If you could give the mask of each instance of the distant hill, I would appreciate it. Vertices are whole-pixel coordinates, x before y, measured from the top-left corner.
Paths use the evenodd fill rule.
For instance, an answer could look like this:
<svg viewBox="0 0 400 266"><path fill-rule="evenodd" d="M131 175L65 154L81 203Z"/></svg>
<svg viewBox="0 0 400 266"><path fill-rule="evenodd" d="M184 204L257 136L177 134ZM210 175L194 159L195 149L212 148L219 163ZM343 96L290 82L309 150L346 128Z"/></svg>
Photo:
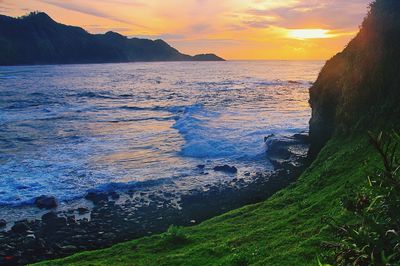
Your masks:
<svg viewBox="0 0 400 266"><path fill-rule="evenodd" d="M19 18L16 18L0 15L0 65L46 64L96 63L128 62L143 61L223 61L225 60L213 54L206 54L191 56L181 53L162 40L154 40L134 38L129 38L111 31L104 34L91 34L79 27L69 26L58 23L51 18L45 13L39 12L35 12Z"/></svg>

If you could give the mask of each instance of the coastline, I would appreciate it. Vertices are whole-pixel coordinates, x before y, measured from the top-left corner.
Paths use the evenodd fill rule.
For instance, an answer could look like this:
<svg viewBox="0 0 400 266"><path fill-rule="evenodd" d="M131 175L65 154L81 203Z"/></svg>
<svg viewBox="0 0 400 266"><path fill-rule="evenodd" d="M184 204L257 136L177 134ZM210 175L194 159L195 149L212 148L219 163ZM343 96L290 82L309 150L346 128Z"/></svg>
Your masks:
<svg viewBox="0 0 400 266"><path fill-rule="evenodd" d="M90 250L108 247L116 243L166 231L170 225L185 226L195 225L207 219L237 208L262 201L294 181L307 166L307 159L306 155L308 150L307 138L300 133L282 140L266 139L269 143L268 153L271 161L275 167L275 171L263 173L246 173L246 178L236 178L233 174L231 179L223 183L209 186L202 190L192 190L185 194L176 195L161 190L151 191L147 189L109 192L105 197L104 193L93 193L88 197L92 202L85 200L86 206L79 205L82 201L73 208L65 209L61 211L41 211L40 216L33 219L20 221L8 226L8 231L0 232L0 239L2 248L0 257L9 259L3 262L7 265L21 265L48 259L64 257L80 251Z"/></svg>

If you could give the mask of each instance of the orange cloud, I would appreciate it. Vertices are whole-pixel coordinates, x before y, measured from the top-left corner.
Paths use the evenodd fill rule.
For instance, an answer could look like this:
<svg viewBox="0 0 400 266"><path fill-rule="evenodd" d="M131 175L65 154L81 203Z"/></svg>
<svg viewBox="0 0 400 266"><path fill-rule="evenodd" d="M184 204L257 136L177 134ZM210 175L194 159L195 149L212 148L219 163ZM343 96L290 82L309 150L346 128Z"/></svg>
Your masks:
<svg viewBox="0 0 400 266"><path fill-rule="evenodd" d="M88 0L84 1L72 0L1 0L0 5L0 11L6 15L19 16L29 11L39 10L46 12L54 19L62 23L80 26L93 33L105 32L109 30L113 30L125 35L154 38L162 38L181 51L190 54L214 52L228 59L325 59L331 56L342 48L356 32L366 12L369 0L283 0L279 1L269 0L166 0Z"/></svg>

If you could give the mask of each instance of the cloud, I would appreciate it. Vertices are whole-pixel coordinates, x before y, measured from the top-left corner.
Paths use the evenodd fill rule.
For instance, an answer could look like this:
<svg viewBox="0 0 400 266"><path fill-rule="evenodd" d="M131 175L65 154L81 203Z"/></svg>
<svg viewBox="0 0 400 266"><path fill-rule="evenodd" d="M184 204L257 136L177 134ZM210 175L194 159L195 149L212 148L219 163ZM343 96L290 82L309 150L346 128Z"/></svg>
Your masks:
<svg viewBox="0 0 400 266"><path fill-rule="evenodd" d="M186 35L178 34L170 34L166 33L168 34L158 34L150 35L146 34L130 36L131 37L141 38L148 39L153 39L153 40L157 39L161 39L169 41L177 41L186 40L187 38L187 36Z"/></svg>
<svg viewBox="0 0 400 266"><path fill-rule="evenodd" d="M12 8L12 4L4 2L3 0L0 0L0 12L5 13L11 10Z"/></svg>
<svg viewBox="0 0 400 266"><path fill-rule="evenodd" d="M55 6L68 10L77 12L82 13L88 15L94 16L107 19L126 24L133 25L143 28L147 28L142 25L140 25L130 22L132 21L127 20L107 14L107 13L96 9L92 7L81 5L83 4L78 4L70 2L66 2L59 0L38 0L38 1Z"/></svg>
<svg viewBox="0 0 400 266"><path fill-rule="evenodd" d="M243 20L242 23L247 26L252 28L256 28L263 29L267 28L272 25L274 25L278 20L279 22L280 18L271 16L260 16L262 17L256 16L258 17L252 17L246 20Z"/></svg>
<svg viewBox="0 0 400 266"><path fill-rule="evenodd" d="M105 2L115 4L119 4L138 7L143 7L148 6L147 4L142 2L130 0L102 0Z"/></svg>
<svg viewBox="0 0 400 266"><path fill-rule="evenodd" d="M203 33L210 30L213 27L209 24L203 23L198 23L200 24L195 24L188 27L188 30L192 33L196 34L201 33Z"/></svg>
<svg viewBox="0 0 400 266"><path fill-rule="evenodd" d="M272 23L277 26L289 28L313 26L322 26L334 29L347 29L354 28L355 25L361 21L366 12L366 8L371 0L354 0L350 1L346 0L337 0L335 1L328 0L314 1L300 2L289 7L282 7L262 9L249 9L244 13L253 17L261 17L270 16L280 18Z"/></svg>
<svg viewBox="0 0 400 266"><path fill-rule="evenodd" d="M112 31L122 33L128 32L132 29L128 27L106 27L102 25L95 25L91 24L93 25L80 25L84 28L90 32L100 33L105 32Z"/></svg>
<svg viewBox="0 0 400 266"><path fill-rule="evenodd" d="M160 35L153 36L157 39L176 40L183 40L187 38L187 36L183 34L162 34Z"/></svg>
<svg viewBox="0 0 400 266"><path fill-rule="evenodd" d="M248 26L254 28L259 28L263 29L264 28L268 28L270 25L270 21L266 20L254 20L250 21L244 21L243 23Z"/></svg>

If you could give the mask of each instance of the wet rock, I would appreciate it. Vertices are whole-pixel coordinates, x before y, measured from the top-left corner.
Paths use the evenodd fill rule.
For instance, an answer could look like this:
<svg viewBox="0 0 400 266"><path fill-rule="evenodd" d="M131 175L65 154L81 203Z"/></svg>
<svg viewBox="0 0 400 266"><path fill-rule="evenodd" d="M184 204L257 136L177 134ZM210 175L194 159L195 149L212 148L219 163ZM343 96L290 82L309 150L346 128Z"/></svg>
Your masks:
<svg viewBox="0 0 400 266"><path fill-rule="evenodd" d="M0 265L18 265L18 257L14 256L6 256L4 257L0 257Z"/></svg>
<svg viewBox="0 0 400 266"><path fill-rule="evenodd" d="M295 134L294 133L293 138L303 143L307 143L305 144L309 143L309 135L305 133L297 133L299 134Z"/></svg>
<svg viewBox="0 0 400 266"><path fill-rule="evenodd" d="M293 154L289 151L288 147L290 144L290 142L286 140L274 140L269 143L269 144L267 152L269 158L275 160L288 160L292 155Z"/></svg>
<svg viewBox="0 0 400 266"><path fill-rule="evenodd" d="M11 228L12 232L13 232L17 234L23 234L27 232L27 231L31 229L30 228L27 221L19 221L21 222L16 222L14 226Z"/></svg>
<svg viewBox="0 0 400 266"><path fill-rule="evenodd" d="M37 207L43 209L49 209L56 208L57 206L57 202L55 198L56 197L51 196L47 196L43 195L41 196L36 198L34 202Z"/></svg>
<svg viewBox="0 0 400 266"><path fill-rule="evenodd" d="M101 202L105 202L108 201L108 194L107 194L103 192L89 191L85 197L85 199L86 199L93 202L93 203L97 204Z"/></svg>
<svg viewBox="0 0 400 266"><path fill-rule="evenodd" d="M264 142L266 142L270 139L276 136L273 134L271 134L265 137L264 138Z"/></svg>
<svg viewBox="0 0 400 266"><path fill-rule="evenodd" d="M108 193L110 194L109 195L112 199L116 200L120 198L120 196L117 192L113 191Z"/></svg>
<svg viewBox="0 0 400 266"><path fill-rule="evenodd" d="M67 253L72 253L76 251L77 249L77 247L73 245L65 245L67 246L62 246L61 248L62 252Z"/></svg>
<svg viewBox="0 0 400 266"><path fill-rule="evenodd" d="M26 236L22 243L22 245L25 247L23 248L34 250L37 248L37 242L35 237L31 235L27 236Z"/></svg>
<svg viewBox="0 0 400 266"><path fill-rule="evenodd" d="M47 213L43 215L42 215L41 219L42 217L42 221L46 223L46 222L51 220L57 218L57 214L54 212L49 212Z"/></svg>
<svg viewBox="0 0 400 266"><path fill-rule="evenodd" d="M48 212L50 213L47 213L42 216L42 220L47 229L52 230L56 230L60 228L61 227L66 226L67 222L66 218L64 217L58 217L56 213L52 212Z"/></svg>
<svg viewBox="0 0 400 266"><path fill-rule="evenodd" d="M89 209L85 207L80 207L76 210L78 210L78 212L80 215L85 214L89 212Z"/></svg>
<svg viewBox="0 0 400 266"><path fill-rule="evenodd" d="M0 228L2 228L6 226L7 224L7 223L4 219L0 219Z"/></svg>
<svg viewBox="0 0 400 266"><path fill-rule="evenodd" d="M196 166L198 167L197 168L201 170L204 170L205 169L205 165L201 164Z"/></svg>
<svg viewBox="0 0 400 266"><path fill-rule="evenodd" d="M103 238L108 239L115 239L116 237L117 236L113 233L105 233L103 236Z"/></svg>
<svg viewBox="0 0 400 266"><path fill-rule="evenodd" d="M74 215L70 215L72 216L67 216L67 218L66 219L68 224L71 225L76 224L76 220Z"/></svg>
<svg viewBox="0 0 400 266"><path fill-rule="evenodd" d="M219 171L227 173L233 173L231 174L237 173L238 170L237 169L235 166L224 165L222 166L217 166L212 169L215 171Z"/></svg>

